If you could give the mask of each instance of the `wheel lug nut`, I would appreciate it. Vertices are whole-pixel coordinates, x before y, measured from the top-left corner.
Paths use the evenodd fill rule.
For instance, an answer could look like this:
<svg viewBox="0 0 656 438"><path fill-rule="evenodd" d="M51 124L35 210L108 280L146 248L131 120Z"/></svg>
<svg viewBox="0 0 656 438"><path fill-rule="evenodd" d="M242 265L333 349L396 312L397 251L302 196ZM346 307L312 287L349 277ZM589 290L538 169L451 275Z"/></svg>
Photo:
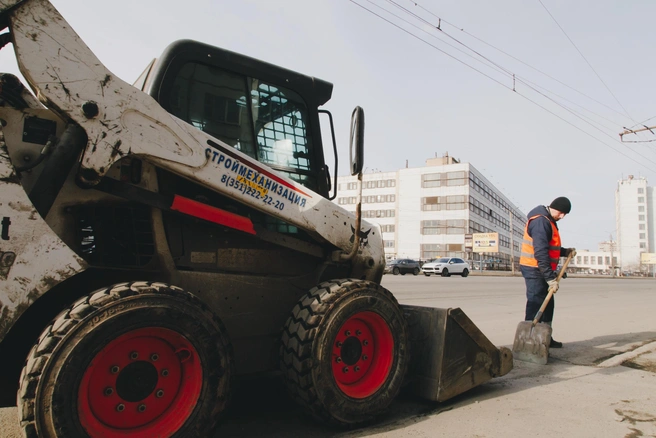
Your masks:
<svg viewBox="0 0 656 438"><path fill-rule="evenodd" d="M158 354L155 353L151 355L151 361L153 361L153 362L158 360L159 358Z"/></svg>
<svg viewBox="0 0 656 438"><path fill-rule="evenodd" d="M113 393L113 388L109 387L107 387L106 389L105 387L104 394L106 396L111 396Z"/></svg>
<svg viewBox="0 0 656 438"><path fill-rule="evenodd" d="M116 411L120 412L124 411L125 407L125 405L123 404L118 404L116 407Z"/></svg>
<svg viewBox="0 0 656 438"><path fill-rule="evenodd" d="M339 341L336 343L337 347L341 348L342 347L342 343Z"/></svg>
<svg viewBox="0 0 656 438"><path fill-rule="evenodd" d="M351 333L348 329L345 333L345 334L347 337L351 335Z"/></svg>
<svg viewBox="0 0 656 438"><path fill-rule="evenodd" d="M368 340L364 340L363 343L363 345L367 346L369 344Z"/></svg>
<svg viewBox="0 0 656 438"><path fill-rule="evenodd" d="M363 360L367 360L368 358L368 356L367 355L363 355L362 358Z"/></svg>
<svg viewBox="0 0 656 438"><path fill-rule="evenodd" d="M356 330L356 336L360 336L362 333L360 330Z"/></svg>
<svg viewBox="0 0 656 438"><path fill-rule="evenodd" d="M341 363L342 361L341 357L337 357L336 360L337 363Z"/></svg>
<svg viewBox="0 0 656 438"><path fill-rule="evenodd" d="M113 374L114 374L118 373L120 369L119 367L115 365L110 368L110 372Z"/></svg>
<svg viewBox="0 0 656 438"><path fill-rule="evenodd" d="M138 411L140 412L144 412L146 409L146 405L144 404L142 404L138 406Z"/></svg>
<svg viewBox="0 0 656 438"><path fill-rule="evenodd" d="M361 369L360 368L359 366L355 366L354 368L355 372L357 372Z"/></svg>
<svg viewBox="0 0 656 438"><path fill-rule="evenodd" d="M138 352L134 351L130 353L130 359L135 360L138 358Z"/></svg>
<svg viewBox="0 0 656 438"><path fill-rule="evenodd" d="M347 373L349 370L349 368L348 367L344 367L343 369L343 373Z"/></svg>
<svg viewBox="0 0 656 438"><path fill-rule="evenodd" d="M158 398L162 398L164 395L164 391L161 389L159 389L156 393L156 397Z"/></svg>
<svg viewBox="0 0 656 438"><path fill-rule="evenodd" d="M167 377L169 375L169 371L167 369L163 369L161 372L161 374L163 377Z"/></svg>

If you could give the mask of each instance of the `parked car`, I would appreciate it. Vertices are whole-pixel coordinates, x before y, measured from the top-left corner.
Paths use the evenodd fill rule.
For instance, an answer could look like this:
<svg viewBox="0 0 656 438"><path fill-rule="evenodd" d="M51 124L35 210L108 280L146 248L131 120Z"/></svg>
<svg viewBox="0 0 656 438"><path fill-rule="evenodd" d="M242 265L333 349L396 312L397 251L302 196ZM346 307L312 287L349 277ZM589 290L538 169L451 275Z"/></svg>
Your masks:
<svg viewBox="0 0 656 438"><path fill-rule="evenodd" d="M429 276L433 274L439 274L444 277L448 277L452 274L459 274L463 277L468 277L470 265L465 261L459 258L453 257L444 257L442 258L433 260L423 265L422 269L425 275Z"/></svg>
<svg viewBox="0 0 656 438"><path fill-rule="evenodd" d="M395 275L401 274L404 275L407 273L411 273L414 275L418 275L421 269L419 262L411 259L397 259L387 262L385 272L390 272Z"/></svg>

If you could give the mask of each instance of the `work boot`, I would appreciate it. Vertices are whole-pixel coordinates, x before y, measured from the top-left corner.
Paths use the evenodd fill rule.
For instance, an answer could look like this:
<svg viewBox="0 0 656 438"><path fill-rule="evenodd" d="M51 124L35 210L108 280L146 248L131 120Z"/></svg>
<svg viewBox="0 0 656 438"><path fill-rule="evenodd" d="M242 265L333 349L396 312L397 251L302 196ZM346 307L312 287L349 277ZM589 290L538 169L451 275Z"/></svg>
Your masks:
<svg viewBox="0 0 656 438"><path fill-rule="evenodd" d="M552 338L550 342L549 348L562 348L564 343L556 341Z"/></svg>

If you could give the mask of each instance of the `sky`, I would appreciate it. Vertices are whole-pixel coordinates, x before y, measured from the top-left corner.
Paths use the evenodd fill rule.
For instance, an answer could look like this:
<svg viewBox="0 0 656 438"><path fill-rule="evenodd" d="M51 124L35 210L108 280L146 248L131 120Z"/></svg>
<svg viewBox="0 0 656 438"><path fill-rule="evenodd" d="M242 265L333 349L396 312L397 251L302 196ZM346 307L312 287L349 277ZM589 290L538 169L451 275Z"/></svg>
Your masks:
<svg viewBox="0 0 656 438"><path fill-rule="evenodd" d="M648 131L623 137L640 143L621 143L619 135L624 129L656 125L656 59L653 55L655 2L646 0L505 0L491 2L468 0L186 0L97 1L51 0L55 6L109 70L127 82L133 83L148 63L176 39L194 39L263 60L334 83L333 97L324 107L332 113L336 127L340 176L348 173L348 130L352 109L359 104L365 111L365 172L424 166L426 158L450 155L477 168L524 213L561 195L571 198L572 213L559 223L564 246L595 251L599 242L615 237L614 193L619 179L642 176L656 186L656 141L656 135ZM17 73L10 46L0 52L2 71ZM325 153L331 163L332 148L326 143Z"/></svg>

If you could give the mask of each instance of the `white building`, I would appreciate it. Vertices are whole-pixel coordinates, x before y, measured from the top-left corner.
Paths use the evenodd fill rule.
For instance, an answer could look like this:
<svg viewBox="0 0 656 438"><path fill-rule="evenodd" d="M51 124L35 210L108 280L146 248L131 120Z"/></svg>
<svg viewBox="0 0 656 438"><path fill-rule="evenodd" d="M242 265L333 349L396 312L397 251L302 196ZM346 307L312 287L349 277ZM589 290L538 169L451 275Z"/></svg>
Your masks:
<svg viewBox="0 0 656 438"><path fill-rule="evenodd" d="M602 250L594 252L586 250L577 250L577 254L571 261L568 270L570 272L588 274L600 274L613 275L613 266L617 267L620 266L620 259L618 253L614 251L602 251ZM616 269L615 275L619 274Z"/></svg>
<svg viewBox="0 0 656 438"><path fill-rule="evenodd" d="M635 272L641 270L640 261L641 253L652 253L656 252L655 236L656 232L656 199L653 187L649 187L644 177L635 178L631 175L626 179L618 181L615 197L617 244L621 263L622 271Z"/></svg>
<svg viewBox="0 0 656 438"><path fill-rule="evenodd" d="M363 175L362 208L363 218L381 225L387 258L404 257L425 260L443 256L454 256L468 260L495 259L508 266L512 255L518 264L526 216L516 207L476 169L470 163L462 163L448 155L440 158L427 159L425 167L401 169L393 172L367 173ZM465 249L465 234L499 232L499 252L481 255L471 253ZM337 203L354 212L357 200L357 178L353 176L338 177L338 190ZM511 221L514 232L511 237Z"/></svg>

